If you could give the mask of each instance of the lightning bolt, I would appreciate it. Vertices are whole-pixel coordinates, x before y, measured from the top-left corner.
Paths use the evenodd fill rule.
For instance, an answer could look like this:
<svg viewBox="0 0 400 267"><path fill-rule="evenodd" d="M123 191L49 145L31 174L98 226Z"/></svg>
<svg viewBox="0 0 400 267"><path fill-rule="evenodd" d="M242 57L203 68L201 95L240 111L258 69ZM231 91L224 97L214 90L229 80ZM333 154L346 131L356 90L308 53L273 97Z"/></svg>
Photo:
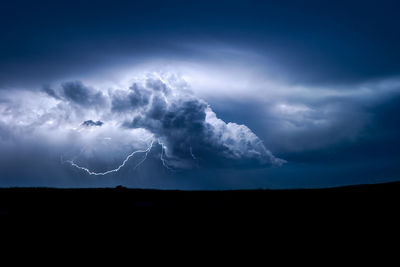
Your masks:
<svg viewBox="0 0 400 267"><path fill-rule="evenodd" d="M89 170L88 168L77 165L73 160L65 161L71 164L72 166L84 171L88 173L89 175L102 176L112 173L117 172L123 167L125 166L125 165L131 157L138 153L145 153L145 155L143 159L134 167L135 169L144 162L147 158L148 153L149 153L152 148L154 141L153 139L147 149L143 150L138 150L134 151L125 158L121 165L120 165L115 169L109 170L105 172L94 172Z"/></svg>
<svg viewBox="0 0 400 267"><path fill-rule="evenodd" d="M147 149L143 150L138 150L134 151L125 158L121 165L114 169L103 172L96 172L92 171L86 167L80 166L73 161L79 156L75 156L74 159L65 161L61 158L62 163L68 162L72 166L76 168L84 171L90 175L101 176L117 172L122 168L124 167L131 157L138 153L145 153L144 157L143 158L139 163L135 165L134 169L135 169L141 165L147 158L148 154L152 148L154 143L153 139ZM165 150L168 148L164 145L165 144L158 139L157 140L158 143L161 147L160 160L165 168L171 171L173 171L173 169L169 166L164 157L165 153ZM190 151L193 158L196 159L192 152L192 150L190 146ZM81 151L80 155L83 152Z"/></svg>
<svg viewBox="0 0 400 267"><path fill-rule="evenodd" d="M168 166L168 165L165 160L163 156L165 153L165 149L167 148L158 138L158 143L161 147L162 148L160 156L160 159L164 167L169 170L172 171L172 168Z"/></svg>

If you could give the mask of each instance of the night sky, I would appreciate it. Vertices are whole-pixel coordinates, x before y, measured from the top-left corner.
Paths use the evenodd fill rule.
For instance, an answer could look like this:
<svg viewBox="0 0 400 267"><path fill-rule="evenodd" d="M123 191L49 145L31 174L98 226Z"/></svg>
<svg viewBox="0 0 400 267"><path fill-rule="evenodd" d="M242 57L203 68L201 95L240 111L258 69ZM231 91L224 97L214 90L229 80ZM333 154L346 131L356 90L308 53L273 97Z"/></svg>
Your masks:
<svg viewBox="0 0 400 267"><path fill-rule="evenodd" d="M0 186L99 187L122 185L129 187L169 189L235 189L328 187L400 180L400 1L187 1L15 1L1 2L0 16Z"/></svg>

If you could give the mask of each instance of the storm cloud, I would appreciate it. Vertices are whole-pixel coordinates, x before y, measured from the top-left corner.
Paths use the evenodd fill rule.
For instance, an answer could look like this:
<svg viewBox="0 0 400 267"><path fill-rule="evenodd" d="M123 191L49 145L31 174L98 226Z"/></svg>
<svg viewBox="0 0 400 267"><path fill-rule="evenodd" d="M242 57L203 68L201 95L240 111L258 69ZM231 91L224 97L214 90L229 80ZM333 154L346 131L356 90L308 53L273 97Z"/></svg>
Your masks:
<svg viewBox="0 0 400 267"><path fill-rule="evenodd" d="M107 101L105 96L102 92L92 88L84 85L81 81L69 81L61 84L57 90L52 89L48 86L45 86L41 89L50 96L56 99L61 99L72 104L77 105L81 107L88 108L95 107L99 108L105 105Z"/></svg>
<svg viewBox="0 0 400 267"><path fill-rule="evenodd" d="M22 1L4 3L0 11L2 30L0 48L0 186L104 186L121 184L135 187L185 189L275 188L332 186L400 179L399 115L400 69L399 0L347 1L265 1L157 1L81 1L77 4L70 1ZM120 171L96 177L82 169L71 166L72 162L95 173L116 169L134 152L149 150L131 156Z"/></svg>
<svg viewBox="0 0 400 267"><path fill-rule="evenodd" d="M331 87L323 88L292 87L281 84L275 91L269 86L267 95L263 96L261 91L253 90L252 99L237 97L226 102L225 94L218 94L209 102L198 96L200 92L181 76L173 73L146 72L130 79L126 86L117 85L99 87L86 82L63 82L42 88L41 93L30 90L16 90L3 95L0 102L1 114L0 135L2 151L0 155L1 165L8 178L23 175L8 161L15 159L31 167L36 177L46 176L49 170L53 171L55 177L80 177L87 177L87 173L68 164L69 160L96 173L116 169L134 150L146 151L152 143L148 154L140 153L130 158L120 171L108 174L109 179L116 183L122 178L126 184L158 186L158 182L151 183L155 177L167 177L171 183L177 179L190 179L192 186L199 179L208 185L215 183L217 188L223 183L230 183L224 178L226 173L240 184L268 185L272 181L279 185L305 185L299 180L291 180L292 172L318 183L336 184L340 175L342 184L376 178L383 172L388 179L397 173L385 169L397 170L398 146L398 122L395 115L398 110L399 84L397 78L361 84L347 89ZM328 168L333 174L317 180ZM96 181L105 185L105 179L97 177ZM345 180L347 173L352 173L352 180ZM372 162L368 168L362 167L364 162ZM350 172L349 166L359 166ZM217 177L215 181L204 176ZM242 174L250 179L238 178ZM43 158L48 164L44 167Z"/></svg>
<svg viewBox="0 0 400 267"><path fill-rule="evenodd" d="M130 101L132 108L139 110L131 121L125 121L123 125L130 128L143 128L148 130L164 143L167 148L166 153L172 165L181 166L190 166L199 161L203 164L210 166L247 166L251 167L281 165L286 161L274 157L270 151L266 149L263 143L247 126L234 123L226 123L217 117L210 107L205 101L195 97L187 91L179 91L179 88L173 89L159 79L147 78L142 85L135 84L130 89L134 91L127 93L128 98L133 95L152 94L146 100L139 103ZM113 100L113 109L120 110L116 103L121 103ZM118 100L121 96L116 96ZM197 159L193 163L193 158ZM125 103L121 106L126 107Z"/></svg>
<svg viewBox="0 0 400 267"><path fill-rule="evenodd" d="M262 140L246 126L231 122L227 123L217 117L208 103L198 97L190 90L190 86L179 75L169 74L148 73L132 79L132 84L126 88L120 87L101 89L86 85L80 81L66 82L42 88L43 95L27 91L17 98L11 94L5 107L9 115L2 118L9 124L2 129L2 138L12 135L19 144L21 138L26 142L49 148L54 147L53 153L62 147L60 151L61 162L73 162L98 173L121 165L121 161L132 167L142 162L138 155L128 162L125 157L136 150L148 150L151 157L155 156L164 167L172 171L206 168L261 168L283 165L285 161L274 156L265 146ZM27 110L31 110L31 116L27 116ZM151 142L153 148L147 148ZM26 139L28 132L30 137Z"/></svg>

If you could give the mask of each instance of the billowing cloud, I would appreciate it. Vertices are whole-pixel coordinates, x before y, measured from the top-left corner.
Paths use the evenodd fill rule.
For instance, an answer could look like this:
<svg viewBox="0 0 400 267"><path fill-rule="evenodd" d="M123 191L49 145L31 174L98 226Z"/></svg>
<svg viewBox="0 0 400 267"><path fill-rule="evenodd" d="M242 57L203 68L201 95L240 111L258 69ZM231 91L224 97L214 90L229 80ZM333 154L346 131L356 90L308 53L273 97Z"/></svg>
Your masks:
<svg viewBox="0 0 400 267"><path fill-rule="evenodd" d="M276 157L264 146L263 141L246 126L233 123L226 123L217 116L208 103L198 97L189 89L189 85L179 76L168 74L147 74L132 80L131 85L126 88L96 88L85 85L82 81L65 82L58 85L47 86L42 89L42 95L32 91L18 92L19 98L11 94L5 101L4 108L8 115L4 112L2 118L4 124L1 128L2 138L8 138L11 134L18 144L20 140L24 139L26 151L33 143L36 147L41 145L48 150L59 151L62 163L74 162L71 167L82 166L81 170L87 169L86 173L104 173L119 166L139 166L149 154L169 170L186 170L202 168L256 168L282 165L285 161ZM149 151L144 155L133 151Z"/></svg>
<svg viewBox="0 0 400 267"><path fill-rule="evenodd" d="M148 75L147 77L134 83L126 93L124 98L120 91L112 99L112 110L119 111L125 110L132 112L133 116L123 122L123 126L129 128L143 128L150 132L165 145L165 153L169 164L175 167L190 167L200 163L209 166L248 166L253 167L277 165L281 165L284 161L273 156L271 152L267 150L260 139L246 126L233 123L226 123L217 117L208 104L203 100L196 97L187 89L188 85L173 75L163 79L153 75ZM126 103L120 100L127 99Z"/></svg>
<svg viewBox="0 0 400 267"><path fill-rule="evenodd" d="M61 87L55 90L45 85L42 90L50 96L56 99L61 99L72 104L87 108L94 107L101 107L105 105L107 101L105 96L102 92L92 88L84 85L81 81L71 81L67 82L61 83Z"/></svg>
<svg viewBox="0 0 400 267"><path fill-rule="evenodd" d="M112 104L112 111L119 112L129 112L129 110L133 110L139 107L146 106L149 102L151 94L151 91L144 89L146 88L140 88L135 82L129 89L131 90L127 93L122 90L117 90L113 93Z"/></svg>
<svg viewBox="0 0 400 267"><path fill-rule="evenodd" d="M281 165L284 161L273 156L271 152L266 149L263 143L247 126L234 123L226 123L218 118L207 103L186 91L181 91L177 88L169 87L167 83L149 76L142 84L135 84L130 88L135 92L128 92L126 96L137 95L147 95L148 99L140 105L136 102L132 103L132 109L138 110L131 120L124 122L124 126L130 128L144 128L152 133L166 145L166 151L170 164L178 166L190 166L194 164L193 158L206 165L219 166L248 166L253 167L262 166ZM150 97L147 92L151 92ZM115 98L120 99L119 95Z"/></svg>

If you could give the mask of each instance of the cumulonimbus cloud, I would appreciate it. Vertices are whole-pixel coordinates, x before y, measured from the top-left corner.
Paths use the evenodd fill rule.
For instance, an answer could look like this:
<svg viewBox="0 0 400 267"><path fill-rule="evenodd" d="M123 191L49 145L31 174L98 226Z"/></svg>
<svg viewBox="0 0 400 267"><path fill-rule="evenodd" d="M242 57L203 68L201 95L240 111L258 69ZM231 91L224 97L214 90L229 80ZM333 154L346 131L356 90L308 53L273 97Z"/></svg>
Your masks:
<svg viewBox="0 0 400 267"><path fill-rule="evenodd" d="M217 117L209 105L203 100L196 97L187 89L188 85L183 82L176 76L168 77L164 79L150 75L144 79L133 84L127 91L119 92L112 96L112 110L119 112L130 112L134 114L130 120L125 120L123 126L129 128L143 128L154 134L166 147L166 155L169 159L169 163L176 167L191 166L198 161L207 166L246 166L253 167L277 165L282 165L285 161L277 158L265 147L263 143L247 126L234 123L226 123Z"/></svg>
<svg viewBox="0 0 400 267"><path fill-rule="evenodd" d="M40 129L40 133L52 135L52 131L58 131L56 135L61 139L63 135L73 141L75 146L79 148L79 139L86 147L94 143L92 150L87 150L88 157L94 153L93 149L100 149L99 141L110 143L117 141L114 146L126 140L129 148L135 132L140 133L137 143L143 143L149 138L162 146L161 157L163 163L174 169L189 169L195 167L202 167L256 168L282 165L285 161L276 157L264 146L263 141L246 126L230 122L226 123L217 116L208 103L193 94L189 86L183 79L176 75L147 74L134 80L128 88L110 88L103 90L87 86L79 81L61 83L58 87L46 87L42 91L41 97L46 96L53 104L49 104L49 108L38 111L38 121L29 121L30 129L35 128ZM69 140L63 140L63 145ZM109 152L107 157L113 157Z"/></svg>

